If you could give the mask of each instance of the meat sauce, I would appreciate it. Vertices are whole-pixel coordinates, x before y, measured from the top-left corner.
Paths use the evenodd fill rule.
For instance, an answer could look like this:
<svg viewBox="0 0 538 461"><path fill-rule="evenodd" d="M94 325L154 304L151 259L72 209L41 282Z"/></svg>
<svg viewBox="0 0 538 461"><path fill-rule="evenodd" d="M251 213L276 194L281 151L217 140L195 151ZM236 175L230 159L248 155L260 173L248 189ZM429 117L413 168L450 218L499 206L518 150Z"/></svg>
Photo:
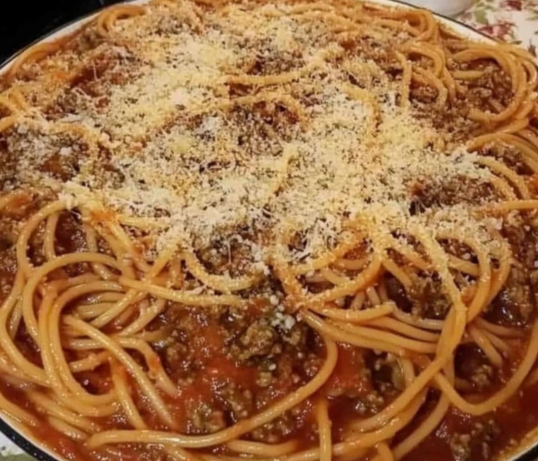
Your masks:
<svg viewBox="0 0 538 461"><path fill-rule="evenodd" d="M182 387L177 399L166 402L181 425L181 433L200 434L220 430L248 415L260 410L298 387L284 372L275 373L275 383L267 387L255 380L260 373L259 367L236 365L222 353L223 348L215 348L214 336L207 341L203 340L191 348L196 350L195 356L201 358L201 363L206 363L189 383ZM538 394L538 385L525 388L492 414L481 417L471 417L451 408L436 431L404 458L407 461L418 461L431 458L442 461L490 460L503 451L517 446L517 442L538 425L538 409L535 404ZM372 373L362 362L357 368L357 357L360 353L347 346L339 346L339 358L336 370L322 392L329 396L331 404L330 416L333 426L333 437L338 440L349 422L380 410L389 400L384 401L383 393L373 392L374 383L363 376ZM253 440L275 443L297 438L306 446L315 445L317 438L315 421L312 411L312 401L307 401L288 415L264 426L251 435ZM77 444L47 425L32 429L34 436L70 460L97 459L101 460L116 459L108 450L88 453ZM1 391L8 398L29 411L35 411L16 387L2 384ZM122 459L155 459L138 447L121 447ZM101 427L120 428L127 425L116 418L108 421L100 421ZM155 416L148 410L143 416L150 426L160 428ZM292 359L283 367L301 366L302 360ZM179 361L174 365L179 368L185 367L185 362ZM200 324L199 331L213 331ZM232 389L226 394L223 389Z"/></svg>
<svg viewBox="0 0 538 461"><path fill-rule="evenodd" d="M253 305L247 312L214 310L202 311L171 304L167 311L152 325L153 329L169 328L170 336L153 345L165 364L167 372L178 388L177 398L164 397L179 426L179 432L192 435L216 432L254 415L295 390L313 377L323 362L324 350L314 332L299 322L287 331L271 325L267 306ZM317 440L316 423L313 411L314 402L321 395L328 396L334 441L340 440L349 422L377 414L398 395L403 385L398 375L398 367L387 356L340 344L338 361L332 376L319 393L282 416L247 435L247 439L268 443L280 443L297 438L304 447L316 446ZM451 408L435 432L405 457L405 461L416 461L433 458L442 461L488 461L513 446L538 424L538 385L524 388L494 413L479 417L471 417ZM44 423L33 430L33 435L70 460L114 460L118 454L110 448L89 452ZM492 377L483 391L474 396L478 398L489 396L509 378L525 350L525 340L514 343L511 367ZM458 351L455 366L463 379L486 362L478 350L465 346ZM121 459L159 460L160 454L147 447L121 446ZM111 384L101 379L98 368L79 377L84 386L96 392L105 392ZM4 395L28 411L40 414L14 385L0 383ZM154 429L164 429L141 396L134 391L134 398L147 424ZM120 415L96 420L102 428L128 428ZM27 355L40 363L29 336L22 334L16 340L27 343ZM430 391L429 402L417 418L416 425L439 398L434 391ZM2 283L11 282L13 273L4 269L1 274ZM413 425L397 437L402 438ZM5 249L0 259L5 260ZM68 246L69 241L58 243Z"/></svg>
<svg viewBox="0 0 538 461"><path fill-rule="evenodd" d="M164 339L153 344L178 392L177 398L163 397L178 422L180 432L193 435L217 432L261 411L312 379L323 363L324 350L315 332L300 321L287 328L273 318L273 308L266 302L253 302L248 309L222 308L199 309L173 304L150 326L150 330L164 330L169 332ZM350 421L375 415L393 400L404 388L397 364L386 355L338 344L339 359L332 376L319 393L280 417L248 434L247 439L268 443L279 443L298 438L303 447L316 446L317 436L313 406L320 395L328 396L334 441L341 439ZM451 408L435 432L407 456L406 461L417 461L433 457L442 461L488 461L513 446L538 424L538 409L534 403L538 397L538 385L524 387L495 413L479 417L471 417ZM471 384L474 398L488 397L509 379L525 351L525 338L512 341L510 366L497 373L477 347L470 345L459 346L455 361L457 376ZM528 310L528 306L514 301L514 289L529 289L514 278L492 304L490 316L498 324L517 327L526 332L534 315L522 315L518 309ZM34 435L70 460L114 460L117 454L109 448L89 453L48 425L44 424L33 430ZM85 249L79 221L75 215L64 214L55 244L59 254ZM0 284L10 287L14 276L13 245L15 240L11 239L0 250ZM98 369L79 375L80 382L92 393L106 392L111 384ZM15 385L1 383L2 394L28 411L39 414ZM149 427L165 429L133 385L134 399ZM159 459L160 454L139 446L121 447L122 459ZM437 299L430 282L418 298L409 297L398 303L405 309ZM39 355L30 337L20 330L17 340L28 358L39 365ZM2 229L13 229L34 209L30 205L22 215L0 217ZM97 420L101 428L128 428L127 422L118 415ZM37 232L29 254L36 263L41 259L42 243ZM436 402L438 395L431 390L428 403L412 426L397 437L402 438ZM391 297L396 300L405 295L394 279L387 281ZM534 242L528 237L525 244L529 253ZM76 273L85 272L81 266Z"/></svg>

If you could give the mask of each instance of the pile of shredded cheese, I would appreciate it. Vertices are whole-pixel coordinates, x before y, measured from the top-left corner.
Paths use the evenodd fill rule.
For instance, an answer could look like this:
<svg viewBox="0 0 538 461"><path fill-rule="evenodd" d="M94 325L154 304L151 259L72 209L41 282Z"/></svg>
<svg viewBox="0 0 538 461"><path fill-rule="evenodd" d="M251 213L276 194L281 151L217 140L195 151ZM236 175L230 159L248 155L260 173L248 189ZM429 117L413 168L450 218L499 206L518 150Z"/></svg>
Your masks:
<svg viewBox="0 0 538 461"><path fill-rule="evenodd" d="M444 131L434 128L413 109L400 107L400 77L391 77L383 68L383 54L409 39L405 32L379 34L380 61L343 48L331 21L323 21L321 11L305 16L288 14L292 6L242 3L219 11L201 10L185 1L177 6L150 6L144 15L118 20L110 31L110 38L80 59L79 67L94 73L85 84L51 86L41 97L42 113L25 116L7 141L18 156L16 176L25 184L51 186L70 207L84 207L91 210L113 210L117 216L145 219L152 239L151 252L172 245L197 251L247 229L264 249L287 243L291 248L290 259L307 262L346 236L346 224L360 218L372 228L388 232L419 223L433 229L465 225L472 233L479 224L466 210L464 189L460 202L449 206L438 203L427 213L417 216L412 211L419 187L442 192L444 185L456 181L478 187L491 181L491 172L477 164L477 157L463 146L449 141ZM46 162L57 162L66 175L51 174Z"/></svg>

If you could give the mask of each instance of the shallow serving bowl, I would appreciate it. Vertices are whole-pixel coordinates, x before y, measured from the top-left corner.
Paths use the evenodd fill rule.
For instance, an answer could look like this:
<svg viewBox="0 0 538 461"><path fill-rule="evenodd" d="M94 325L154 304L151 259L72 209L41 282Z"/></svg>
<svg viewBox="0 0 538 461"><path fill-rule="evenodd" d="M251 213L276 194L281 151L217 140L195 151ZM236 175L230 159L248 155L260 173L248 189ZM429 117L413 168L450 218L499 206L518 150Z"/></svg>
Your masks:
<svg viewBox="0 0 538 461"><path fill-rule="evenodd" d="M20 427L15 421L5 415L0 415L0 431L26 452L40 461L66 461L65 459L50 450ZM0 64L0 74L8 70L15 58L27 49L36 44L55 40L69 35L77 31L86 23L95 18L96 12L77 19L41 38L12 56L6 61ZM523 441L499 461L538 461L538 427L525 437ZM492 42L495 41L468 26L451 19L435 14L436 20L463 36L475 41ZM369 3L407 9L417 8L399 0L367 0ZM146 3L150 0L128 0L127 3L142 4Z"/></svg>

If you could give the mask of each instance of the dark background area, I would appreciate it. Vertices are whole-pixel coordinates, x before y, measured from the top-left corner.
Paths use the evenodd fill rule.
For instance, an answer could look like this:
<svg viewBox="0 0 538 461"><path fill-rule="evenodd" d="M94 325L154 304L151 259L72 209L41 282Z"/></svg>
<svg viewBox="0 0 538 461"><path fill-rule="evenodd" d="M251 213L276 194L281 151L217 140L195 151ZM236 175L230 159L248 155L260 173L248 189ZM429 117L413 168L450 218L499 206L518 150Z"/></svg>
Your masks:
<svg viewBox="0 0 538 461"><path fill-rule="evenodd" d="M45 34L70 21L101 7L120 2L118 0L9 0L0 12L0 63L17 51Z"/></svg>

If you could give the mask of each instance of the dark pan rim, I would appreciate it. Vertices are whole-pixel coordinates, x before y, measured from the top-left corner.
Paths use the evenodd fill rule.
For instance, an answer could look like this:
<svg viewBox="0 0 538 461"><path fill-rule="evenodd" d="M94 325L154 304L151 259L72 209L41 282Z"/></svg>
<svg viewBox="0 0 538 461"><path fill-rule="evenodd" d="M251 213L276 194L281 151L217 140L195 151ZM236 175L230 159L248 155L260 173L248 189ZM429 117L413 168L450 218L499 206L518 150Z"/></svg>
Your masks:
<svg viewBox="0 0 538 461"><path fill-rule="evenodd" d="M26 435L16 429L16 424L10 424L3 415L0 415L0 431L10 440L27 454L39 461L61 461L61 459L56 457L48 452L52 450L46 450L33 441L33 437ZM55 28L49 32L34 40L16 52L0 63L0 76L17 57L33 46L44 41L67 28L82 22L92 17L105 7L97 8L91 12L77 17ZM450 17L441 14L433 13L435 17L439 18L460 28L465 28L475 35L484 37L489 41L497 41L488 35ZM509 461L535 461L538 457L538 439L527 450ZM383 0L391 3L398 4L410 9L419 9L419 7L410 4L403 0ZM125 0L117 3L130 3L137 0ZM365 0L366 2L370 1L375 4L377 0ZM102 4L102 0L98 1Z"/></svg>

